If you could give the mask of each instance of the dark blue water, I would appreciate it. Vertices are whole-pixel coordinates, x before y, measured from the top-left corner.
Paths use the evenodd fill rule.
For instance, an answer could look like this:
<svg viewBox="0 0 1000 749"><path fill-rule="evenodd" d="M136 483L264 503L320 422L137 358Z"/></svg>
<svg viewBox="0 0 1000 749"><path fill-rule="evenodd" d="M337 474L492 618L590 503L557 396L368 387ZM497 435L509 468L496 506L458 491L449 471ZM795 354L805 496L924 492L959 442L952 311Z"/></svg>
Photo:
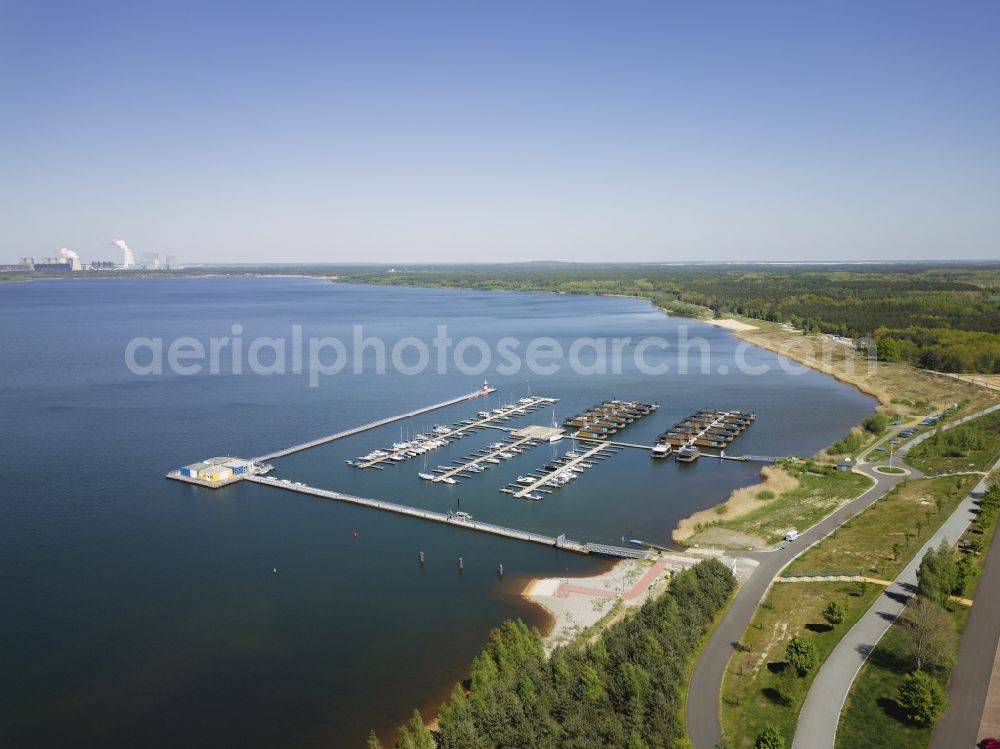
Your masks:
<svg viewBox="0 0 1000 749"><path fill-rule="evenodd" d="M517 595L527 577L592 573L603 567L598 560L251 485L210 491L165 480L167 470L218 453L251 456L470 391L486 377L500 389L491 406L531 393L558 397L557 420L610 396L658 401L662 408L620 435L643 445L677 418L701 407L756 409L760 418L730 449L730 453L809 454L830 443L872 410L873 401L823 375L785 375L770 352L750 349L746 362L772 367L761 377L738 373L734 356L738 341L724 331L698 324L688 330L711 343L710 373L644 375L627 356L620 375L578 375L565 365L555 375L434 373L337 374L310 388L307 375L234 374L224 356L220 374L136 376L126 368L124 353L130 339L230 336L233 324L242 325L244 346L257 336L291 337L291 325L302 325L304 337L337 336L349 344L355 322L391 344L404 335L431 339L441 323L455 340L474 334L493 346L502 336L550 336L566 346L580 336L661 336L675 342L679 323L635 299L354 287L294 278L31 282L0 285L0 463L4 471L0 503L0 576L5 607L1 621L0 746L358 746L371 726L384 732L404 720L412 706L432 707L465 672L491 627L514 615L542 625L544 617ZM342 462L437 423L449 423L485 407L478 400L275 461L279 477L435 509L463 508L481 519L588 540L620 541L622 537L666 542L676 519L721 501L732 488L755 480L756 466L707 460L688 466L652 461L644 451L626 450L538 504L511 499L497 488L572 445L539 446L496 469L450 488L418 481L419 460L377 471L355 472ZM452 460L497 437L483 432L428 456L429 467ZM649 353L648 362L677 364L673 348ZM554 414L539 412L518 422L548 424Z"/></svg>

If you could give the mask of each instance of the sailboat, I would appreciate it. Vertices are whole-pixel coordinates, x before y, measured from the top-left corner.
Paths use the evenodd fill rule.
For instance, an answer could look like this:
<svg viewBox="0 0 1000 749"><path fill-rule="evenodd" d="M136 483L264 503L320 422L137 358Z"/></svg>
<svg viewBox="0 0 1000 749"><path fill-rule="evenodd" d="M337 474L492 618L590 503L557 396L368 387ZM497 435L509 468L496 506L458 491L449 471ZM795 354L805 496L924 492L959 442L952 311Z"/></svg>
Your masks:
<svg viewBox="0 0 1000 749"><path fill-rule="evenodd" d="M557 442L562 439L563 435L562 430L552 433L549 437L548 441L551 443ZM552 410L552 415L551 426L553 430L558 429L555 417L554 406Z"/></svg>
<svg viewBox="0 0 1000 749"><path fill-rule="evenodd" d="M419 478L425 480L433 481L437 478L434 474L427 471L426 462L426 455L423 462L423 470L418 473Z"/></svg>

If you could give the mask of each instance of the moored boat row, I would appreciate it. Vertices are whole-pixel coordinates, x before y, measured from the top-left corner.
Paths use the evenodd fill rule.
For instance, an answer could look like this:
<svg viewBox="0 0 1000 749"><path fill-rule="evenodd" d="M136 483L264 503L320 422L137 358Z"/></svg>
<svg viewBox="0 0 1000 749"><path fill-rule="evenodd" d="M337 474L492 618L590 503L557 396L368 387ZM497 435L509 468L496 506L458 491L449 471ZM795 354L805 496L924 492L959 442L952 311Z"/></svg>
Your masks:
<svg viewBox="0 0 1000 749"><path fill-rule="evenodd" d="M565 420L564 426L577 430L575 436L585 439L604 440L660 407L657 403L646 403L639 401L606 400L583 412Z"/></svg>
<svg viewBox="0 0 1000 749"><path fill-rule="evenodd" d="M722 450L744 431L756 418L755 412L735 411L721 411L702 409L676 423L657 437L652 457L663 458L672 453L679 462L692 462L702 455L699 448L714 448Z"/></svg>

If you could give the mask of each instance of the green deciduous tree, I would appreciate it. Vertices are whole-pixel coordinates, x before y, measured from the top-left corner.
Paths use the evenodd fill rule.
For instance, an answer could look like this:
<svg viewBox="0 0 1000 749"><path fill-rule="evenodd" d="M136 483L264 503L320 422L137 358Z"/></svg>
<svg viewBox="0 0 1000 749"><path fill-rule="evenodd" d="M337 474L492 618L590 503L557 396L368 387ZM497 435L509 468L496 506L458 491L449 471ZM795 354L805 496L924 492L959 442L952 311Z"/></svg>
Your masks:
<svg viewBox="0 0 1000 749"><path fill-rule="evenodd" d="M768 726L758 734L754 740L753 749L784 749L785 743L780 733L773 726Z"/></svg>
<svg viewBox="0 0 1000 749"><path fill-rule="evenodd" d="M946 540L942 540L938 548L928 550L921 561L917 574L919 595L929 599L943 606L957 582L957 571L955 557Z"/></svg>
<svg viewBox="0 0 1000 749"><path fill-rule="evenodd" d="M829 624L834 625L842 623L846 616L846 608L838 601L830 601L823 610L822 614L824 618Z"/></svg>
<svg viewBox="0 0 1000 749"><path fill-rule="evenodd" d="M804 674L814 668L817 662L817 654L815 646L812 641L806 638L796 635L791 638L786 648L785 656L787 662L801 674Z"/></svg>
<svg viewBox="0 0 1000 749"><path fill-rule="evenodd" d="M947 707L947 700L944 689L936 679L922 671L916 671L907 675L898 687L896 701L904 711L908 720L917 725L933 725Z"/></svg>
<svg viewBox="0 0 1000 749"><path fill-rule="evenodd" d="M970 557L966 556L962 556L958 561L956 565L956 584L952 591L954 595L962 596L966 594L970 586L978 574L978 570Z"/></svg>
<svg viewBox="0 0 1000 749"><path fill-rule="evenodd" d="M899 362L902 358L900 342L892 338L884 337L878 340L876 344L876 352L879 359L889 362Z"/></svg>

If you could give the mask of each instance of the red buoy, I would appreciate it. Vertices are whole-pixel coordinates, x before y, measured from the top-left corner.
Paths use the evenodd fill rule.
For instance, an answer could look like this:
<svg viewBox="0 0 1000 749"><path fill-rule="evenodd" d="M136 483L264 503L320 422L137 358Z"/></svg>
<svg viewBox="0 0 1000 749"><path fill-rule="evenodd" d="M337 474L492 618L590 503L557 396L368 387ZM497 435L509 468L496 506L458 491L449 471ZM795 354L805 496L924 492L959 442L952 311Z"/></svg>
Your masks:
<svg viewBox="0 0 1000 749"><path fill-rule="evenodd" d="M356 538L358 537L358 533L359 532L355 531L353 533L354 538Z"/></svg>

